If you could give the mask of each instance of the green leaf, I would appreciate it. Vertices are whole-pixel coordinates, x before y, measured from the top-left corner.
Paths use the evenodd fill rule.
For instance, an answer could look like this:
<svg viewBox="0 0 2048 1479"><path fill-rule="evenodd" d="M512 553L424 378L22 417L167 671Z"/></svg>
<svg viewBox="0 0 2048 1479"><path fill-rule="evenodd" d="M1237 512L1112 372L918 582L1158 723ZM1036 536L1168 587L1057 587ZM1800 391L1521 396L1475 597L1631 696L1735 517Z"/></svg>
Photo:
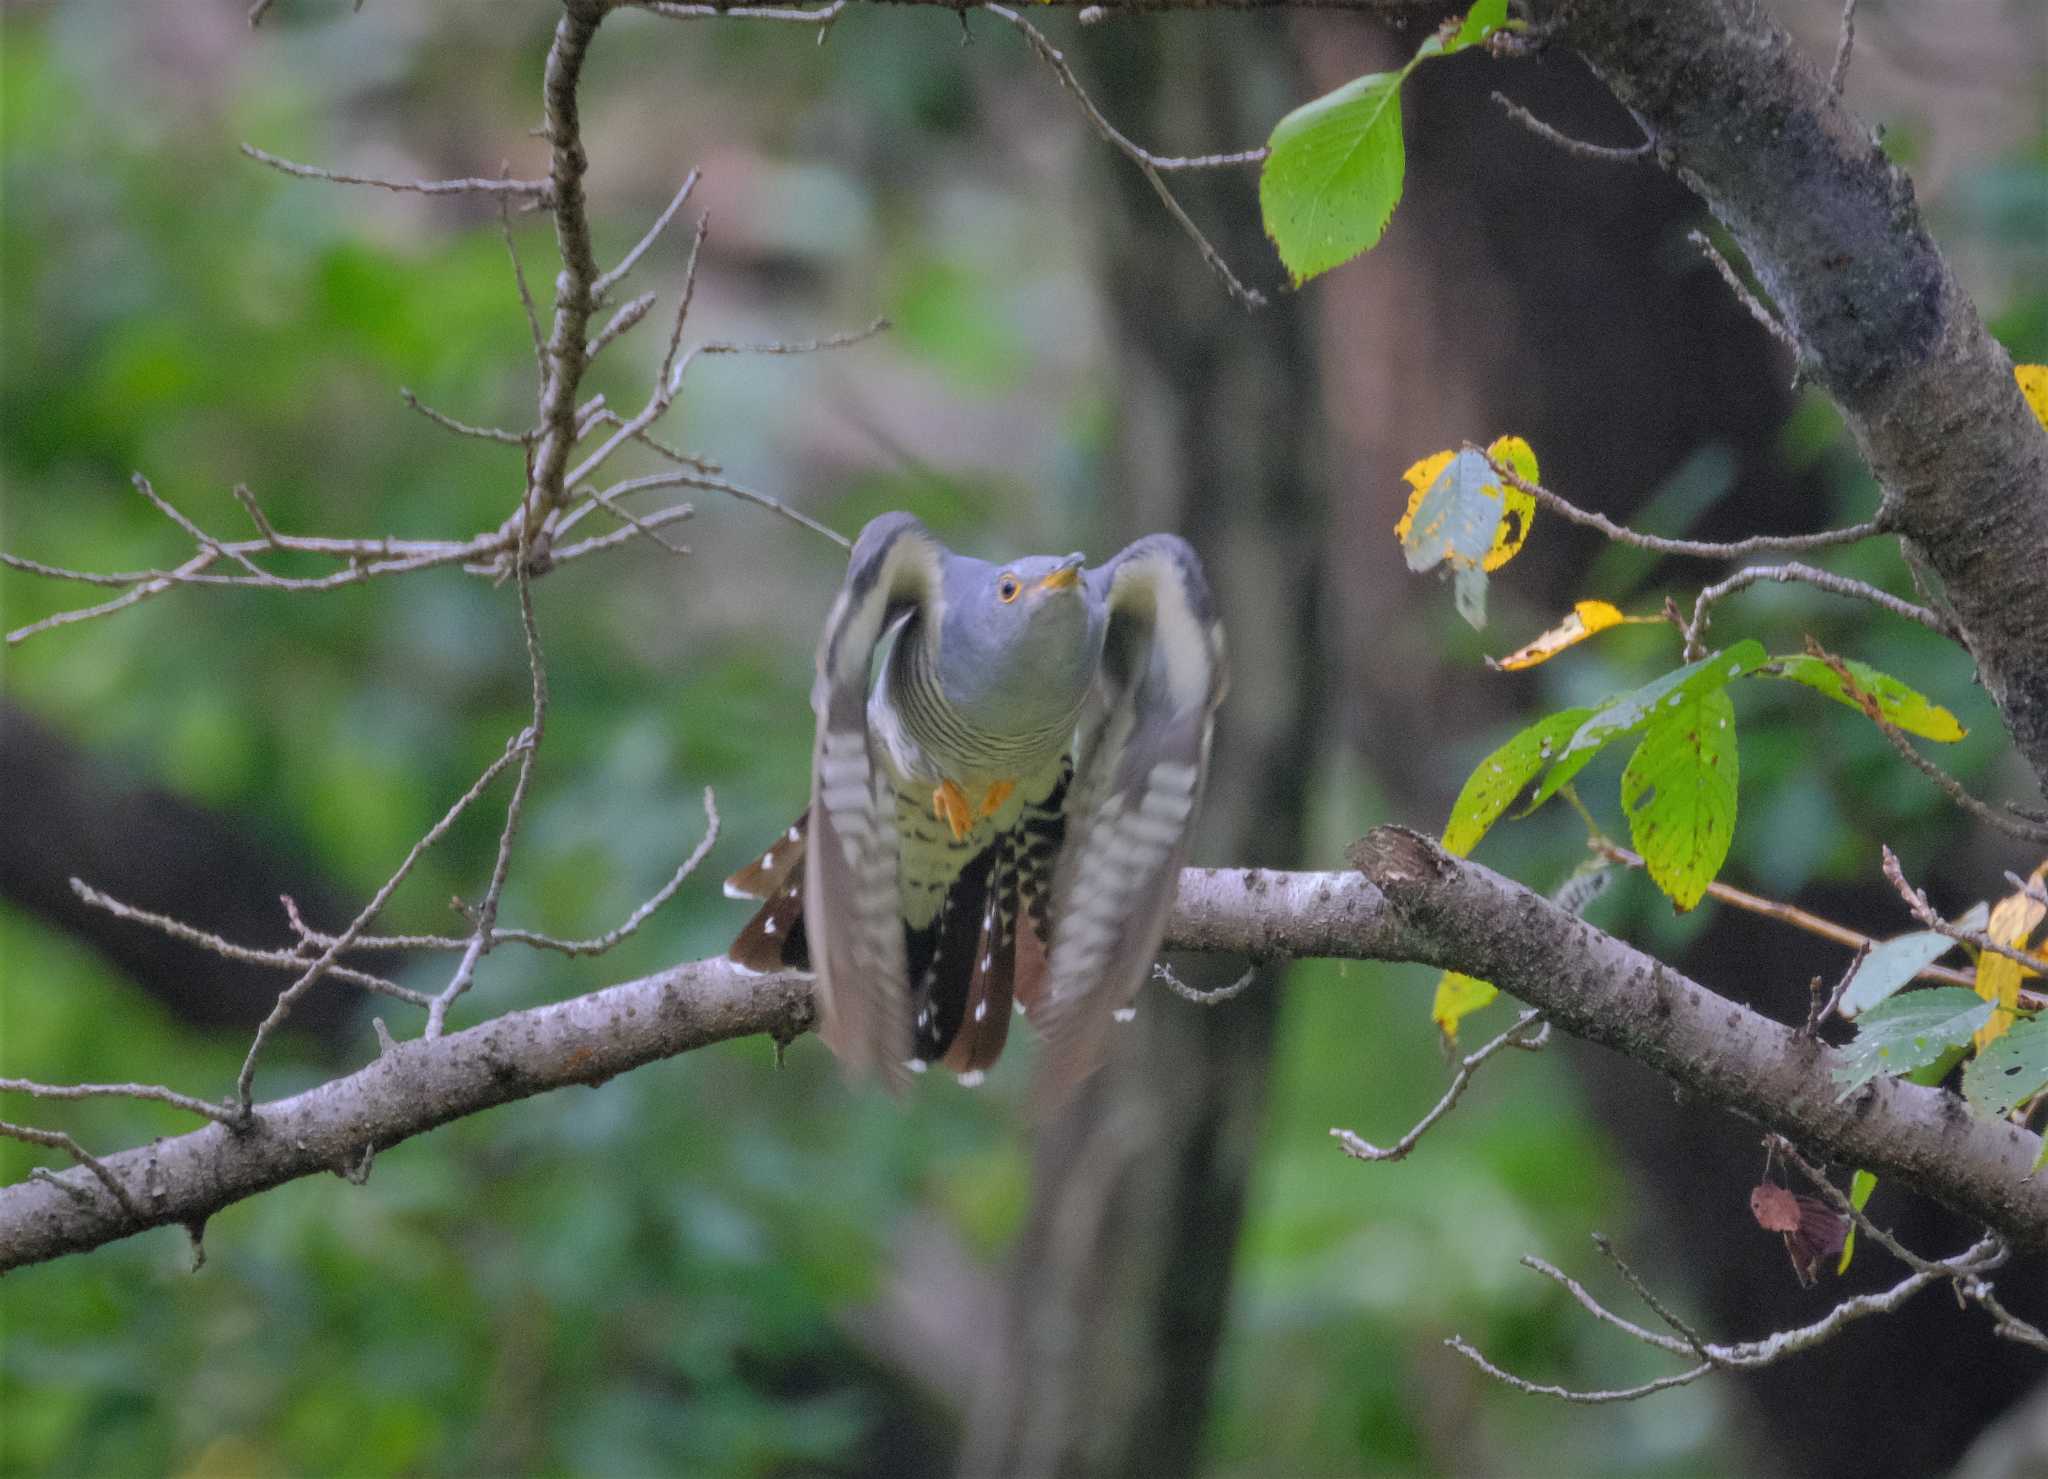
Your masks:
<svg viewBox="0 0 2048 1479"><path fill-rule="evenodd" d="M1874 1173L1859 1169L1854 1173L1849 1198L1852 1207L1861 1212L1878 1182ZM1836 1270L1838 1276L1846 1273L1850 1265L1854 1252L1857 1228L1852 1218L1845 1234L1843 1249Z"/></svg>
<svg viewBox="0 0 2048 1479"><path fill-rule="evenodd" d="M1451 54L1484 41L1494 32L1502 28L1507 22L1507 0L1476 0L1466 14L1455 36L1444 48L1445 54Z"/></svg>
<svg viewBox="0 0 2048 1479"><path fill-rule="evenodd" d="M1856 1037L1841 1050L1844 1061L1832 1071L1835 1082L1841 1086L1838 1098L1844 1098L1880 1074L1899 1074L1933 1064L1951 1050L1960 1050L1988 1019L1995 1005L1963 987L1942 987L1896 995L1867 1011L1860 1020Z"/></svg>
<svg viewBox="0 0 2048 1479"><path fill-rule="evenodd" d="M1965 1097L1978 1111L2003 1117L2048 1086L2048 1019L2036 1018L2020 1021L1985 1047L1965 1068L1962 1083Z"/></svg>
<svg viewBox="0 0 2048 1479"><path fill-rule="evenodd" d="M1583 707L1554 713L1525 728L1480 761L1464 783L1455 801L1441 839L1444 850L1459 855L1468 855L1524 787L1546 766L1592 711Z"/></svg>
<svg viewBox="0 0 2048 1479"><path fill-rule="evenodd" d="M1854 1017L1889 997L1910 981L1924 968L1955 947L1955 941L1937 932L1925 931L1904 935L1878 944L1858 964L1840 1003L1843 1016Z"/></svg>
<svg viewBox="0 0 2048 1479"><path fill-rule="evenodd" d="M1399 92L1406 70L1365 75L1288 113L1274 128L1260 179L1260 202L1265 228L1296 286L1372 248L1382 235L1403 187L1404 159Z"/></svg>
<svg viewBox="0 0 2048 1479"><path fill-rule="evenodd" d="M1739 768L1733 703L1722 686L1687 695L1675 709L1659 710L1623 774L1620 794L1636 848L1653 880L1682 912L1695 906L1727 857L1736 813Z"/></svg>
<svg viewBox="0 0 2048 1479"><path fill-rule="evenodd" d="M1901 681L1854 660L1845 659L1841 662L1860 690L1874 700L1884 717L1906 733L1941 742L1955 742L1967 735L1953 714ZM1774 657L1765 673L1805 685L1861 713L1863 708L1848 692L1839 674L1827 663L1809 654Z"/></svg>
<svg viewBox="0 0 2048 1479"><path fill-rule="evenodd" d="M1610 698L1597 707L1566 745L1523 813L1533 811L1576 775L1608 743L1646 727L1659 711L1679 707L1699 693L1719 689L1735 678L1755 670L1768 659L1763 647L1752 639L1746 639L1732 647L1675 670L1627 694Z"/></svg>

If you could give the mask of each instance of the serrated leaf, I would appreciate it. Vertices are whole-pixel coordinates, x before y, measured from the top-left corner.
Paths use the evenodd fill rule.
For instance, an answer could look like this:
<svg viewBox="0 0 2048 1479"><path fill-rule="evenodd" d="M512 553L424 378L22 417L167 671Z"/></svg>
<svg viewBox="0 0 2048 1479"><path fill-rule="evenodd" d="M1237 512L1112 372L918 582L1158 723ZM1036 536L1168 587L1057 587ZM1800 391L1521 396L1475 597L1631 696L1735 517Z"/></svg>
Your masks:
<svg viewBox="0 0 2048 1479"><path fill-rule="evenodd" d="M1732 647L1675 670L1631 692L1610 698L1597 707L1565 746L1522 814L1533 811L1576 775L1606 744L1642 729L1661 711L1677 708L1698 693L1717 689L1759 667L1768 657L1759 643L1747 638Z"/></svg>
<svg viewBox="0 0 2048 1479"><path fill-rule="evenodd" d="M1454 803L1441 840L1446 851L1459 855L1468 854L1522 790L1553 758L1591 712L1588 708L1574 708L1548 716L1527 727L1482 759L1465 781Z"/></svg>
<svg viewBox="0 0 2048 1479"><path fill-rule="evenodd" d="M1962 987L1941 987L1895 995L1866 1012L1859 1021L1857 1035L1840 1050L1844 1061L1833 1070L1834 1081L1841 1086L1838 1098L1844 1098L1880 1074L1901 1074L1935 1063L1947 1052L1963 1048L1990 1015L1994 1006Z"/></svg>
<svg viewBox="0 0 2048 1479"><path fill-rule="evenodd" d="M1922 931L1900 936L1876 945L1856 967L1838 1008L1844 1016L1852 1018L1895 993L1926 967L1954 948L1956 941L1935 931Z"/></svg>
<svg viewBox="0 0 2048 1479"><path fill-rule="evenodd" d="M1842 659L1856 686L1876 703L1881 715L1904 732L1939 742L1955 742L1967 735L1953 714L1904 683L1861 662ZM1840 675L1826 662L1807 653L1773 658L1766 673L1802 684L1862 713L1862 705L1847 691Z"/></svg>
<svg viewBox="0 0 2048 1479"><path fill-rule="evenodd" d="M1446 54L1451 54L1484 41L1494 32L1502 28L1507 22L1507 0L1478 0L1468 10L1452 40L1444 48Z"/></svg>
<svg viewBox="0 0 2048 1479"><path fill-rule="evenodd" d="M1405 166L1399 93L1404 71L1363 76L1288 113L1273 129L1260 179L1260 202L1265 228L1296 286L1370 249L1379 241L1401 193Z"/></svg>
<svg viewBox="0 0 2048 1479"><path fill-rule="evenodd" d="M1877 1183L1877 1178L1874 1173L1860 1169L1854 1172L1849 1198L1852 1207L1859 1211L1865 1207ZM1838 1277L1847 1272L1853 1258L1856 1236L1856 1225L1852 1217L1845 1234L1844 1244L1836 1270Z"/></svg>
<svg viewBox="0 0 2048 1479"><path fill-rule="evenodd" d="M1978 954L1975 981L1977 994L1997 1004L1997 1008L1977 1035L1974 1044L1979 1055L2011 1026L2014 1021L2021 979L2039 974L2007 956L1986 949ZM1984 931L1994 940L2017 949L2026 947L2029 938L2048 910L2025 891L2018 891L1993 905ZM2048 877L2048 862L2044 862L2031 876L2030 882L2038 888Z"/></svg>
<svg viewBox="0 0 2048 1479"><path fill-rule="evenodd" d="M1984 1049L1965 1067L1962 1081L1965 1098L1982 1113L2002 1117L2048 1087L2048 1019L2036 1018L2019 1022Z"/></svg>
<svg viewBox="0 0 2048 1479"><path fill-rule="evenodd" d="M1490 983L1461 973L1446 971L1437 983L1431 1007L1432 1020L1447 1040L1456 1043L1459 1025L1463 1018L1487 1005L1497 997L1498 989Z"/></svg>
<svg viewBox="0 0 2048 1479"><path fill-rule="evenodd" d="M1648 874L1681 912L1694 908L1726 859L1736 816L1739 766L1733 703L1722 686L1689 695L1676 709L1660 710L1624 770L1620 795L1637 851L1643 856Z"/></svg>
<svg viewBox="0 0 2048 1479"><path fill-rule="evenodd" d="M2015 366L2015 376L2024 397L2033 413L2044 427L2048 427L2048 365L2023 364Z"/></svg>

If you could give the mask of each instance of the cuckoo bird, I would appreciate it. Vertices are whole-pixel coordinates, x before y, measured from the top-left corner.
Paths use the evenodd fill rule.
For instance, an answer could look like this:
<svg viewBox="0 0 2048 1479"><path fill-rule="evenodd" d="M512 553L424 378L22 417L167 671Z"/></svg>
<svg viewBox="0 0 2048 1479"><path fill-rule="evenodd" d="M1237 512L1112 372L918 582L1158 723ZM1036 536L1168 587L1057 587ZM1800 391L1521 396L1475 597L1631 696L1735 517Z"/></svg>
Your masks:
<svg viewBox="0 0 2048 1479"><path fill-rule="evenodd" d="M1197 554L1182 538L1159 533L1135 541L1103 566L1084 570L1081 553L991 563L953 553L910 514L886 513L862 530L821 639L812 702L816 718L810 808L774 846L726 883L728 896L765 900L728 952L751 970L812 969L822 1035L852 1075L878 1074L894 1089L935 1062L974 1085L1001 1054L1013 1010L1027 1015L1046 1042L1045 1093L1059 1099L1101 1062L1111 1021L1146 981L1165 927L1208 765L1214 713L1226 688L1223 636Z"/></svg>

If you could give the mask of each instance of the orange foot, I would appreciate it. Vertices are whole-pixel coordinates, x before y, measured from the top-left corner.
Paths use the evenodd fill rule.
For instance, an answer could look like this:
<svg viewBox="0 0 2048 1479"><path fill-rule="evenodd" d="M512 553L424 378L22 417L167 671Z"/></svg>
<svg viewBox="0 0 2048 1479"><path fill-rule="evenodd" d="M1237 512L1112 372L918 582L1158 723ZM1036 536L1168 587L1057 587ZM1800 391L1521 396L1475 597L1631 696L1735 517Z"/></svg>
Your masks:
<svg viewBox="0 0 2048 1479"><path fill-rule="evenodd" d="M977 812L978 818L986 818L995 814L1007 800L1015 790L1015 781L995 781L988 789Z"/></svg>
<svg viewBox="0 0 2048 1479"><path fill-rule="evenodd" d="M964 841L972 827L973 815L966 797L957 785L949 779L944 781L931 793L933 815L947 824L955 842Z"/></svg>

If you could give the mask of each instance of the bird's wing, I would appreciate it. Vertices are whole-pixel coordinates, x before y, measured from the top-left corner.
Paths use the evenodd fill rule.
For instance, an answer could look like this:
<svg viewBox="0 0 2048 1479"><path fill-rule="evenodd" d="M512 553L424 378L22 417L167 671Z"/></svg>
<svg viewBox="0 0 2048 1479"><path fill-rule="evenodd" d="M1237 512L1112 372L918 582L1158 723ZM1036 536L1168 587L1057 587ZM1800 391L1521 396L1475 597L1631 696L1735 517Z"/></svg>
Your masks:
<svg viewBox="0 0 2048 1479"><path fill-rule="evenodd" d="M822 635L812 700L817 722L805 874L805 921L823 1037L855 1077L875 1071L892 1087L901 1087L911 1049L894 796L886 766L870 737L866 714L871 666L877 647L894 620L937 601L946 551L914 517L896 512L870 521L855 544L845 579Z"/></svg>
<svg viewBox="0 0 2048 1479"><path fill-rule="evenodd" d="M1129 546L1092 578L1101 582L1108 610L1101 670L1077 747L1067 811L1067 835L1054 880L1052 934L1044 995L1032 1014L1047 1040L1047 1068L1041 1091L1047 1104L1060 1101L1100 1063L1114 1011L1128 1004L1148 977L1173 901L1193 819L1206 779L1214 712L1226 689L1225 645L1202 568L1193 548L1175 535L1152 535Z"/></svg>

